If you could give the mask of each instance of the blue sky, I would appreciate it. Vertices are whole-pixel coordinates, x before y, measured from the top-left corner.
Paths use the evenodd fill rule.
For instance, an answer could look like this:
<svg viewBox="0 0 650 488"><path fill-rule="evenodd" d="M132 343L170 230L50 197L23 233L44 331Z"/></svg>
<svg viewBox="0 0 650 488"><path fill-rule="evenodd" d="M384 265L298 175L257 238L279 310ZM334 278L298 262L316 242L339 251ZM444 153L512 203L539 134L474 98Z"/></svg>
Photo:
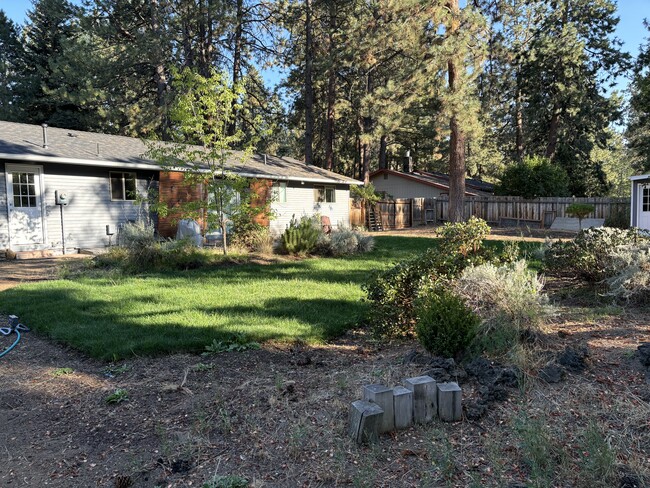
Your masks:
<svg viewBox="0 0 650 488"><path fill-rule="evenodd" d="M631 53L634 56L638 55L639 47L648 35L648 31L644 27L643 22L644 18L650 19L650 0L618 0L618 13L620 21L617 27L617 36L623 43L624 50ZM22 24L25 20L27 11L31 8L32 4L31 0L0 0L0 7L15 23ZM619 90L624 89L627 84L627 80L619 80ZM73 3L82 3L77 0ZM270 77L274 78L278 75Z"/></svg>

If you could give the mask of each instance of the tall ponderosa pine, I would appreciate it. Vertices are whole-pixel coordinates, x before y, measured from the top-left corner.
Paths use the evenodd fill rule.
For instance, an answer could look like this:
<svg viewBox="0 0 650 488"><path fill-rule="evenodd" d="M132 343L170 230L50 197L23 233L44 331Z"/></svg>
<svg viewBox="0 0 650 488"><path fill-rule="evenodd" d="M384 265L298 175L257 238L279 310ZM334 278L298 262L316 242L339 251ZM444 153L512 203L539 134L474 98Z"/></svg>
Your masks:
<svg viewBox="0 0 650 488"><path fill-rule="evenodd" d="M21 63L23 58L22 47L19 38L19 29L6 15L4 11L0 10L0 120L20 120L20 115L21 107L18 103L14 89L19 79L18 74L22 67Z"/></svg>
<svg viewBox="0 0 650 488"><path fill-rule="evenodd" d="M634 73L631 86L630 109L628 126L626 134L628 141L628 145L635 158L637 172L650 172L650 36L642 46L634 67ZM650 32L650 24L646 21L646 27Z"/></svg>

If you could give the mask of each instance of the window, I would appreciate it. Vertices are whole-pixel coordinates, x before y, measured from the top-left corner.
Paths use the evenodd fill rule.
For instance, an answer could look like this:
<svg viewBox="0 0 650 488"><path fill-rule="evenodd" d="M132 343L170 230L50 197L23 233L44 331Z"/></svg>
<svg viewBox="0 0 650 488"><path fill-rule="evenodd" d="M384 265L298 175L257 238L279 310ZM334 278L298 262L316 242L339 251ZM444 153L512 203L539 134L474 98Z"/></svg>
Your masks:
<svg viewBox="0 0 650 488"><path fill-rule="evenodd" d="M321 203L335 203L335 188L332 186L315 186L315 198L316 202Z"/></svg>
<svg viewBox="0 0 650 488"><path fill-rule="evenodd" d="M645 212L650 212L650 187L646 186L643 188L642 199L642 211Z"/></svg>
<svg viewBox="0 0 650 488"><path fill-rule="evenodd" d="M36 197L36 186L34 177L34 173L20 172L12 173L12 184L14 207L19 208L31 208L37 206Z"/></svg>
<svg viewBox="0 0 650 488"><path fill-rule="evenodd" d="M136 188L136 177L135 173L123 172L110 172L110 183L111 199L115 201L124 200L131 201L135 200L137 195Z"/></svg>
<svg viewBox="0 0 650 488"><path fill-rule="evenodd" d="M273 182L273 194L274 200L278 203L287 203L287 182Z"/></svg>

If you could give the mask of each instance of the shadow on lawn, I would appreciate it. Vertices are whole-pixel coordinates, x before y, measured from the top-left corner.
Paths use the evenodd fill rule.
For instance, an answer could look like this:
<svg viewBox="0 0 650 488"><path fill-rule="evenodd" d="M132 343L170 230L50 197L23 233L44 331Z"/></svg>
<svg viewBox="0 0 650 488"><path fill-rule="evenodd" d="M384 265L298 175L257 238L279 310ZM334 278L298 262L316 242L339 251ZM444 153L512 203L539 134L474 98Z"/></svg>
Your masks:
<svg viewBox="0 0 650 488"><path fill-rule="evenodd" d="M115 360L132 356L153 356L182 352L199 353L214 341L227 341L233 332L242 332L255 341L277 340L282 341L300 339L311 341L327 340L337 336L354 326L364 314L367 305L361 302L327 299L271 298L260 302L259 306L194 307L185 309L180 306L167 310L157 310L150 313L129 313L130 303L126 307L126 312L119 313L119 307L112 307L110 302L80 298L81 294L73 290L38 287L9 290L0 294L0 310L15 314L35 332L72 347L92 357L107 360ZM148 302L152 296L130 298L134 306L139 302ZM193 325L192 320L202 320L201 325Z"/></svg>

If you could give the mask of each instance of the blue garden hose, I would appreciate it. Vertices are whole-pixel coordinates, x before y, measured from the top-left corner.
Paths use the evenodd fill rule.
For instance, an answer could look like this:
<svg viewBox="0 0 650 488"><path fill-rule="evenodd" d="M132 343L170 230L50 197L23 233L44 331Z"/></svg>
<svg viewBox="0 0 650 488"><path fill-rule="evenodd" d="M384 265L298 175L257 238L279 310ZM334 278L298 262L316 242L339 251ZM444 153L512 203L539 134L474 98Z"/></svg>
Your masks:
<svg viewBox="0 0 650 488"><path fill-rule="evenodd" d="M0 358L7 354L20 342L21 336L20 332L21 330L26 332L30 329L23 325L24 324L17 323L17 317L15 320L11 320L9 327L0 327L0 335L7 336L13 333L15 333L17 337L16 338L12 345L0 353ZM10 318L14 318L13 316Z"/></svg>

